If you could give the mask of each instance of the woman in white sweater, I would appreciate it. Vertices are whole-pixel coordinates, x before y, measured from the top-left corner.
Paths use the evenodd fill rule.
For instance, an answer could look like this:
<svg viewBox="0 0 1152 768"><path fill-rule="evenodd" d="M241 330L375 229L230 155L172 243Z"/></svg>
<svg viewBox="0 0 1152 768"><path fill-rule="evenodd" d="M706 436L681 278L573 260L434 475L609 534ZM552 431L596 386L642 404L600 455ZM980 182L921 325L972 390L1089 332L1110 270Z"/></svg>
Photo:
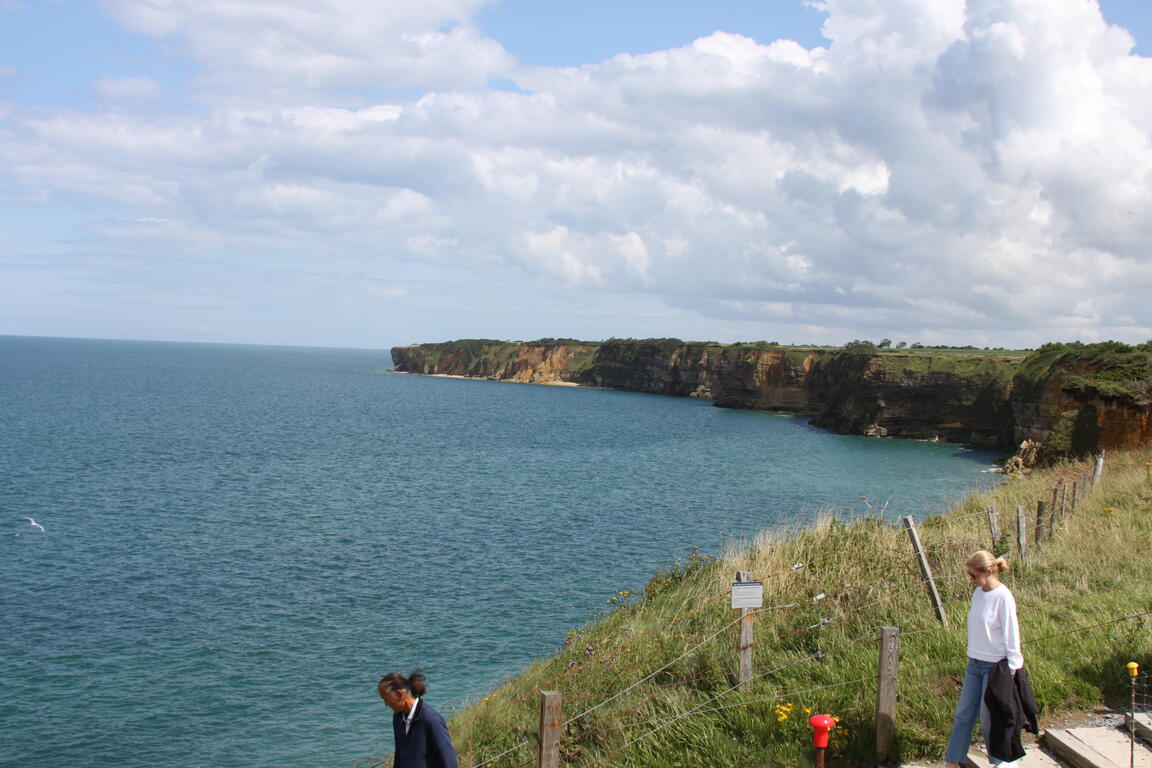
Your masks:
<svg viewBox="0 0 1152 768"><path fill-rule="evenodd" d="M965 762L974 727L978 716L987 740L989 716L984 703L984 692L987 687L989 671L1001 660L1006 659L1013 674L1024 665L1015 600L1008 588L1001 583L998 575L1008 570L1008 562L986 551L978 551L966 560L966 568L975 587L967 621L967 649L968 663L945 758L947 768L958 768ZM994 766L1000 761L992 760Z"/></svg>

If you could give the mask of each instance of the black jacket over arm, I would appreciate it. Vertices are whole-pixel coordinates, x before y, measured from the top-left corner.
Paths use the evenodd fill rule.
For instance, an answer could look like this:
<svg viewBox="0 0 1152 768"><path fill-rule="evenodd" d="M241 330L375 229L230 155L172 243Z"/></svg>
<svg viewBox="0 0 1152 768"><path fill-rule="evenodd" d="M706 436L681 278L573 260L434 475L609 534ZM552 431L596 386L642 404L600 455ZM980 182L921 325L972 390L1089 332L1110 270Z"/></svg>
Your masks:
<svg viewBox="0 0 1152 768"><path fill-rule="evenodd" d="M990 715L990 726L987 738L990 757L1006 762L1017 760L1025 755L1021 740L1021 731L1025 729L1034 734L1038 733L1037 707L1026 670L1022 668L1013 675L1005 658L990 671L984 699Z"/></svg>
<svg viewBox="0 0 1152 768"><path fill-rule="evenodd" d="M458 761L443 717L433 708L421 700L416 706L416 711L407 734L404 727L405 716L398 713L393 714L393 723L395 742L394 768L458 768Z"/></svg>

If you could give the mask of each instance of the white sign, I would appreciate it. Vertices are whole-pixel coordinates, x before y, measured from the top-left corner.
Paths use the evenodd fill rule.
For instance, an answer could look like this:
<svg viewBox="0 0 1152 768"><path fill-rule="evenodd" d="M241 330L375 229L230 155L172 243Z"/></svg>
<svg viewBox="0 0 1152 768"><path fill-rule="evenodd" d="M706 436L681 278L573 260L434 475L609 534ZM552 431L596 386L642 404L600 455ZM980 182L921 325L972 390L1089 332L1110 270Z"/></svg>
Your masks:
<svg viewBox="0 0 1152 768"><path fill-rule="evenodd" d="M731 608L760 608L763 604L763 582L757 581L753 582L732 582Z"/></svg>

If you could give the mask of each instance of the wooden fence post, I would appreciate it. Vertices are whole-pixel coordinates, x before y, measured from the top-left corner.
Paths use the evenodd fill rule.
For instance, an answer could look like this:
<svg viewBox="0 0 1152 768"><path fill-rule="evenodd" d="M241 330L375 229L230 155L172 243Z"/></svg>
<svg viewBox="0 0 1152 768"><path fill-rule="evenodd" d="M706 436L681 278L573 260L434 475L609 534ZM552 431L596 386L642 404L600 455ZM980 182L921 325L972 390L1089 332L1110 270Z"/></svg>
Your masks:
<svg viewBox="0 0 1152 768"><path fill-rule="evenodd" d="M903 519L917 557L923 577L926 582L930 598L937 616L944 628L949 628L949 623L939 593L935 584L930 566L923 551L918 533L912 515L906 515Z"/></svg>
<svg viewBox="0 0 1152 768"><path fill-rule="evenodd" d="M1027 553L1027 535L1025 513L1024 505L1017 505L1017 550L1022 564L1026 565L1028 560Z"/></svg>
<svg viewBox="0 0 1152 768"><path fill-rule="evenodd" d="M562 722L562 694L557 691L542 691L540 702L539 748L537 768L559 768L560 762L560 734Z"/></svg>
<svg viewBox="0 0 1152 768"><path fill-rule="evenodd" d="M1044 501L1037 501L1036 510L1035 544L1038 552L1043 539L1045 510L1046 506Z"/></svg>
<svg viewBox="0 0 1152 768"><path fill-rule="evenodd" d="M999 544L1001 536L998 521L997 512L995 506L990 506L986 509L992 542L991 551L995 552Z"/></svg>
<svg viewBox="0 0 1152 768"><path fill-rule="evenodd" d="M1054 500L1052 511L1049 517L1049 524L1047 536L1050 541L1056 530L1056 522L1058 517L1061 528L1064 522L1065 506L1067 491L1067 487L1064 480L1062 479L1059 487L1060 493L1059 507Z"/></svg>
<svg viewBox="0 0 1152 768"><path fill-rule="evenodd" d="M1094 487L1099 484L1104 465L1104 452L1102 449L1098 456L1097 456L1092 478L1092 486Z"/></svg>
<svg viewBox="0 0 1152 768"><path fill-rule="evenodd" d="M739 626L738 659L738 687L743 690L752 682L752 660L754 609L742 608ZM753 580L753 574L747 571L737 571L737 582L749 582Z"/></svg>
<svg viewBox="0 0 1152 768"><path fill-rule="evenodd" d="M895 730L895 714L897 699L900 631L898 627L881 627L880 634L875 727L876 735L876 754L877 764L888 763L892 761Z"/></svg>
<svg viewBox="0 0 1152 768"><path fill-rule="evenodd" d="M1061 530L1068 517L1068 480L1060 480L1060 524Z"/></svg>
<svg viewBox="0 0 1152 768"><path fill-rule="evenodd" d="M1091 473L1085 473L1082 475L1081 490L1081 498L1084 498L1087 494L1088 490L1090 486L1091 478Z"/></svg>
<svg viewBox="0 0 1152 768"><path fill-rule="evenodd" d="M1070 516L1074 516L1076 512L1079 493L1078 483L1074 480L1072 484L1071 501L1068 513Z"/></svg>

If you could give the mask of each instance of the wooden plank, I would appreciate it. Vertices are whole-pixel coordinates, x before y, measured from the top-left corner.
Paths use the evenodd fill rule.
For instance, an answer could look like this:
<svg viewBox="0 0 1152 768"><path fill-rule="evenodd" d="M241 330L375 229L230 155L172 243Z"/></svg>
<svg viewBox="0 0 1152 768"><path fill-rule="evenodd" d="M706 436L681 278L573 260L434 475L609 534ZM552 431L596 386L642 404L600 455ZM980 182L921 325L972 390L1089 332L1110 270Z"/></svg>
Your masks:
<svg viewBox="0 0 1152 768"><path fill-rule="evenodd" d="M985 753L981 750L974 747L969 749L966 760L964 764L964 768L991 768L991 765Z"/></svg>
<svg viewBox="0 0 1152 768"><path fill-rule="evenodd" d="M1096 727L1083 727L1068 729L1049 729L1045 735L1045 744L1075 768L1129 768L1131 744L1127 733L1116 728ZM1152 750L1138 743L1134 751L1135 768L1152 768Z"/></svg>
<svg viewBox="0 0 1152 768"><path fill-rule="evenodd" d="M990 551L997 552L1000 542L1001 534L999 526L997 512L995 506L990 506L986 509L992 542Z"/></svg>
<svg viewBox="0 0 1152 768"><path fill-rule="evenodd" d="M1137 735L1148 742L1152 743L1152 715L1145 713L1137 713L1135 719L1135 727Z"/></svg>
<svg viewBox="0 0 1152 768"><path fill-rule="evenodd" d="M1030 744L1026 747L1026 755L1016 762L1001 764L1013 768L1067 768L1055 759L1040 749L1034 744ZM987 756L983 750L977 747L973 747L969 751L964 765L968 768L992 768Z"/></svg>
<svg viewBox="0 0 1152 768"><path fill-rule="evenodd" d="M1119 768L1086 744L1079 738L1073 735L1071 729L1047 729L1043 735L1044 744L1050 749L1062 760L1074 768Z"/></svg>
<svg viewBox="0 0 1152 768"><path fill-rule="evenodd" d="M1140 740L1133 745L1128 730L1119 728L1077 728L1071 730L1094 749L1116 765L1125 768L1132 764L1137 768L1152 768L1152 752Z"/></svg>

